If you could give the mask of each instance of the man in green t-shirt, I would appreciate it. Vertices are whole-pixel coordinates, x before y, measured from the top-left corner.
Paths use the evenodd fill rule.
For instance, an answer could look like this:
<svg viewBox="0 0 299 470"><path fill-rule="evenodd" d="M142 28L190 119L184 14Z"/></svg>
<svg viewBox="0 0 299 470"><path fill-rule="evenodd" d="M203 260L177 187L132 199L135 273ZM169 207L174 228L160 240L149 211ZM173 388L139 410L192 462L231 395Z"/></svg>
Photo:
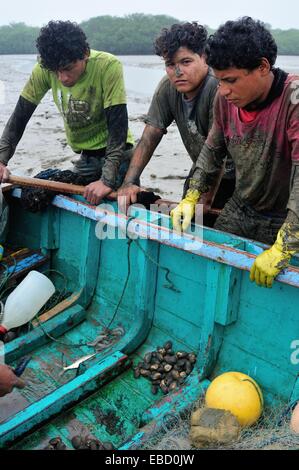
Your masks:
<svg viewBox="0 0 299 470"><path fill-rule="evenodd" d="M193 163L192 167L185 183L184 194L188 187L188 182L193 173L197 159L204 144L213 120L213 103L218 84L205 61L204 50L207 38L207 32L205 28L195 22L190 23L174 24L168 29L164 28L155 42L155 53L164 59L167 74L160 82L155 92L147 115L145 119L146 126L132 158L129 169L122 186L118 192L120 206L123 211L132 203L136 202L138 194L141 190L137 183L141 174L171 123L175 121L186 149ZM227 165L223 181L226 180L226 184L222 183L222 202L222 207L233 191L234 183L234 168ZM212 203L220 180L220 177L203 202L207 210Z"/></svg>
<svg viewBox="0 0 299 470"><path fill-rule="evenodd" d="M107 53L90 50L85 34L77 24L66 21L50 21L40 32L37 42L37 48L41 58L34 68L29 79L22 92L15 109L6 126L0 141L0 181L5 181L9 175L6 165L13 154L31 116L45 94L51 89L55 103L63 118L68 143L75 152L81 155L73 170L91 181L86 187L84 196L91 204L97 204L120 186L129 164L134 140L128 130L128 119L122 65L116 57Z"/></svg>

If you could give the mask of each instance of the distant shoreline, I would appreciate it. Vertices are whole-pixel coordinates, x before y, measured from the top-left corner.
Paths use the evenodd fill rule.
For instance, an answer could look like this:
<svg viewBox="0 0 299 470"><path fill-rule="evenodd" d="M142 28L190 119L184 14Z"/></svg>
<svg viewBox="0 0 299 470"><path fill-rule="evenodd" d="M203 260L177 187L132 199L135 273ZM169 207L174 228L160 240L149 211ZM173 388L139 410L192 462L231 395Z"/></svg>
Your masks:
<svg viewBox="0 0 299 470"><path fill-rule="evenodd" d="M0 52L0 56L5 56L5 55L9 56L20 55L37 55L37 52L13 52L15 53L7 52ZM155 55L154 52L142 53L141 52L137 54L127 54L123 53L119 54L116 52L113 53L113 54L120 57L125 56L133 56L131 57L137 56L141 56L143 55L148 56ZM280 54L278 51L278 56L281 57L299 57L299 53L297 54Z"/></svg>
<svg viewBox="0 0 299 470"><path fill-rule="evenodd" d="M169 28L172 24L181 22L179 19L164 15L148 15L136 13L125 17L107 16L94 17L79 24L86 35L91 48L108 52L117 55L150 55L154 54L153 45L155 39L163 28ZM36 54L35 42L41 28L37 27L28 26L24 23L14 23L9 25L0 26L0 55L9 55ZM277 44L278 48L278 54L282 56L299 56L298 46L299 42L299 29L290 29L286 30L276 29L272 29L270 25L266 25L269 29ZM215 30L205 25L209 34L213 34Z"/></svg>

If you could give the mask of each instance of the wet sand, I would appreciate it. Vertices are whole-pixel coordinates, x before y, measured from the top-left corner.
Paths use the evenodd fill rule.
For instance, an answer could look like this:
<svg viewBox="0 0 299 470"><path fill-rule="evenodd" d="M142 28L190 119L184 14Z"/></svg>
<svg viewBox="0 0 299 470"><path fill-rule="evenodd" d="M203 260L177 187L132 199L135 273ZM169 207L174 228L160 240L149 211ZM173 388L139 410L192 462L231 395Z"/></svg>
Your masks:
<svg viewBox="0 0 299 470"><path fill-rule="evenodd" d="M29 122L15 154L9 163L9 168L14 174L29 176L35 176L39 171L49 168L69 169L72 165L71 160L78 157L72 151L66 142L62 118L57 110L50 93L48 93L36 110ZM168 199L179 200L182 192L183 182L191 167L191 161L181 141L176 125L172 124L163 138L152 158L142 175L141 182L142 186L155 192ZM136 142L141 137L144 126L143 117L146 113L150 104L151 97L157 84L164 73L163 66L159 58L153 56L141 57L121 57L124 66L128 103L129 125ZM0 56L0 79L5 85L5 101L1 104L0 123L0 133L2 133L5 124L14 108L21 90L26 81L35 62L35 56Z"/></svg>

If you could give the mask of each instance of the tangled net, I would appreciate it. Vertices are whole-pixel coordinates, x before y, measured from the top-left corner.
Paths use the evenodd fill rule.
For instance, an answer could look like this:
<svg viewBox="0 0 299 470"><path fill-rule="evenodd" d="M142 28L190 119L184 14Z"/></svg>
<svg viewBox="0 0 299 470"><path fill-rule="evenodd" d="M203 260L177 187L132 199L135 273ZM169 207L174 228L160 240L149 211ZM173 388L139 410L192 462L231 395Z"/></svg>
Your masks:
<svg viewBox="0 0 299 470"><path fill-rule="evenodd" d="M60 192L39 188L23 188L21 195L21 204L24 209L34 213L41 211L47 208L53 199ZM100 175L98 174L91 176L83 176L69 170L47 169L34 176L36 178L72 184L85 186L99 179ZM137 203L142 204L145 208L150 209L150 205L155 203L160 197L152 192L142 191L137 196Z"/></svg>
<svg viewBox="0 0 299 470"><path fill-rule="evenodd" d="M205 450L299 450L299 435L292 432L289 427L290 415L290 411L286 412L288 408L285 403L276 403L274 408L265 408L263 415L257 423L249 428L244 428L241 432L239 439L225 446L223 445L205 447ZM172 414L172 420L175 425L170 425L167 419L165 425L163 423L160 431L146 445L145 449L154 450L199 450L192 447L189 437L191 412L205 404L202 399L195 403L191 410L182 415L176 414Z"/></svg>
<svg viewBox="0 0 299 470"><path fill-rule="evenodd" d="M21 203L24 208L29 211L34 213L46 209L53 199L57 193L57 192L44 189L40 188L23 188L21 196ZM82 185L87 185L96 180L97 178L94 176L90 177L86 177L75 173L69 170L48 169L41 172L34 176L36 178L47 180L62 182L71 184Z"/></svg>

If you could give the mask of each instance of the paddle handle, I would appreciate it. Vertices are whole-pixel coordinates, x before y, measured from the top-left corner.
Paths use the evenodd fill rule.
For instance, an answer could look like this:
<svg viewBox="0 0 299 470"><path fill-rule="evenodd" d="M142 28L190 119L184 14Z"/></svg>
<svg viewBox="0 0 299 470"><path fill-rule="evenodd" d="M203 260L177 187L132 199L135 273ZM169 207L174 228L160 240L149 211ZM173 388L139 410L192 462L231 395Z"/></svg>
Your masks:
<svg viewBox="0 0 299 470"><path fill-rule="evenodd" d="M51 190L60 193L65 193L70 194L83 195L85 188L85 186L76 185L65 183L48 180L38 179L40 178L23 177L10 174L9 176L8 183L23 186L29 187L42 188L47 190ZM209 214L219 215L220 209L213 208L209 210ZM117 199L117 192L115 191L109 194L109 199ZM165 202L172 204L174 204L174 201L169 201L161 200L160 203Z"/></svg>
<svg viewBox="0 0 299 470"><path fill-rule="evenodd" d="M48 190L55 191L61 193L75 194L79 195L83 195L85 188L84 186L75 185L66 183L47 180L37 178L25 177L18 176L10 174L7 182L13 184L28 187L40 188Z"/></svg>

